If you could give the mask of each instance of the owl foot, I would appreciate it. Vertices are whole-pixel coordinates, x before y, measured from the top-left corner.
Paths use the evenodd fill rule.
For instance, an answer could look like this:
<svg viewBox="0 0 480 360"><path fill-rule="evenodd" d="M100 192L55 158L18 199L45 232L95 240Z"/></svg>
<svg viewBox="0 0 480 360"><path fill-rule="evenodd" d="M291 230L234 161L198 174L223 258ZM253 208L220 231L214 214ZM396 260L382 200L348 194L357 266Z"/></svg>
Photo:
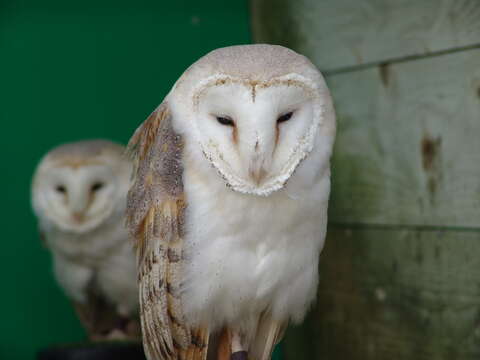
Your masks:
<svg viewBox="0 0 480 360"><path fill-rule="evenodd" d="M248 355L247 351L238 351L231 354L230 360L248 360Z"/></svg>

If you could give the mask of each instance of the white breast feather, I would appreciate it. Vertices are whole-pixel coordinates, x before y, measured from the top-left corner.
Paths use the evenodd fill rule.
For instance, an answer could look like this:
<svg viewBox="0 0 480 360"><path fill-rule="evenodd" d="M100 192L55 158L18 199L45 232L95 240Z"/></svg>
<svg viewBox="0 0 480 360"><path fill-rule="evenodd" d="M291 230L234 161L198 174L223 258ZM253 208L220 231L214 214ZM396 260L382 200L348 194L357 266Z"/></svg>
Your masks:
<svg viewBox="0 0 480 360"><path fill-rule="evenodd" d="M285 188L267 197L262 197L242 194L227 188L214 169L201 158L194 146L187 148L184 181L185 192L188 200L186 232L186 244L187 264L184 288L184 302L186 317L193 323L208 322L213 329L224 324L243 328L250 333L262 311L269 309L276 320L292 319L295 323L301 321L316 294L318 256L323 246L327 220L327 208L330 183L328 167L316 173L309 172L308 161L319 161L313 153L298 169Z"/></svg>

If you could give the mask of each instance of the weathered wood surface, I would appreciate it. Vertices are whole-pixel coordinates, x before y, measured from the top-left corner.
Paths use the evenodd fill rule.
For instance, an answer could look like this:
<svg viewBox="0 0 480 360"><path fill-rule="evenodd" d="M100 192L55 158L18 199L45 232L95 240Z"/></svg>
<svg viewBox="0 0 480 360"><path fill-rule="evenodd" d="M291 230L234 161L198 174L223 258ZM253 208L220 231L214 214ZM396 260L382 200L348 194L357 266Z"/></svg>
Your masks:
<svg viewBox="0 0 480 360"><path fill-rule="evenodd" d="M348 229L330 228L320 267L321 278L317 306L305 324L289 331L284 349L287 359L320 359L324 360L349 359L447 360L480 358L480 255L480 233L464 231L427 231L367 229Z"/></svg>
<svg viewBox="0 0 480 360"><path fill-rule="evenodd" d="M330 206L330 221L336 223L355 223L413 225L434 225L448 227L480 227L480 49L476 49L447 55L371 68L364 70L328 76L327 81L334 97L338 119L338 134L335 147L333 165L333 191Z"/></svg>
<svg viewBox="0 0 480 360"><path fill-rule="evenodd" d="M480 1L473 0L337 0L251 0L252 16L252 27L255 41L279 44L293 48L311 58L322 71L378 62L415 55L423 55L451 49L480 44Z"/></svg>
<svg viewBox="0 0 480 360"><path fill-rule="evenodd" d="M301 327L288 330L284 346L286 359L357 360L472 360L480 357L480 0L360 0L251 0L254 41L280 44L305 54L324 72L333 96L338 116L338 130L333 161L329 232L320 264L320 284L317 305Z"/></svg>

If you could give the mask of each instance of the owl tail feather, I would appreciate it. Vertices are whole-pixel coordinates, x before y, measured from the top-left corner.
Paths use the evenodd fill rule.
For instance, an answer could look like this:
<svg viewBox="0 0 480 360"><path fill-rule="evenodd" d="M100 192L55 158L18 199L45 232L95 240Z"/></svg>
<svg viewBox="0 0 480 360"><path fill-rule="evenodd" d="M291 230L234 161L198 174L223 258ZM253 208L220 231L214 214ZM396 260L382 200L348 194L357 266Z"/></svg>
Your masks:
<svg viewBox="0 0 480 360"><path fill-rule="evenodd" d="M258 324L256 334L249 348L249 359L256 360L270 360L275 346L282 339L288 324L287 322L280 322L275 320L267 313L263 313Z"/></svg>
<svg viewBox="0 0 480 360"><path fill-rule="evenodd" d="M225 327L217 336L216 345L216 360L270 360L275 346L282 338L285 330L287 326L287 322L279 322L275 320L267 313L263 313L260 317L255 334L248 345L242 343L242 338L246 338Z"/></svg>
<svg viewBox="0 0 480 360"><path fill-rule="evenodd" d="M226 328L224 328L220 333L218 337L217 351L217 355L216 360L230 360L231 350L231 338L230 331Z"/></svg>

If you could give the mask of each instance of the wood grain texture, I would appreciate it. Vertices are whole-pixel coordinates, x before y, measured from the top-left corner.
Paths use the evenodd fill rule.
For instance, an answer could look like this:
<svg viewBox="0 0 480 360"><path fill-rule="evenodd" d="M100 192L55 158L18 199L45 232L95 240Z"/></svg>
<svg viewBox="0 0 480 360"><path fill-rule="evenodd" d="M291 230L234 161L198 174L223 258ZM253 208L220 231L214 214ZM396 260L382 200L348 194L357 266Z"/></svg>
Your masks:
<svg viewBox="0 0 480 360"><path fill-rule="evenodd" d="M285 359L360 360L471 360L480 358L480 209L480 9L480 2L475 0L361 0L251 0L252 26L255 41L281 44L306 55L324 72L334 100L338 118L337 137L332 164L332 194L330 203L328 239L320 263L320 281L317 304L302 326L288 330L284 344Z"/></svg>
<svg viewBox="0 0 480 360"><path fill-rule="evenodd" d="M338 121L337 139L334 152L332 176L332 196L330 204L330 221L336 223L354 223L466 227L478 227L480 218L480 50L471 50L453 54L330 76L327 81L334 97Z"/></svg>
<svg viewBox="0 0 480 360"><path fill-rule="evenodd" d="M476 232L354 229L337 229L331 227L320 267L321 278L316 309L302 327L293 330L293 336L288 336L285 350L287 359L356 359L383 360L388 359L409 360L478 359L480 355L480 256L480 234Z"/></svg>
<svg viewBox="0 0 480 360"><path fill-rule="evenodd" d="M342 0L251 0L253 34L255 42L280 44L294 49L309 57L322 71L326 71L363 64L373 63L415 55L424 55L448 49L456 48L480 43L480 2L476 0L364 0L360 1Z"/></svg>

